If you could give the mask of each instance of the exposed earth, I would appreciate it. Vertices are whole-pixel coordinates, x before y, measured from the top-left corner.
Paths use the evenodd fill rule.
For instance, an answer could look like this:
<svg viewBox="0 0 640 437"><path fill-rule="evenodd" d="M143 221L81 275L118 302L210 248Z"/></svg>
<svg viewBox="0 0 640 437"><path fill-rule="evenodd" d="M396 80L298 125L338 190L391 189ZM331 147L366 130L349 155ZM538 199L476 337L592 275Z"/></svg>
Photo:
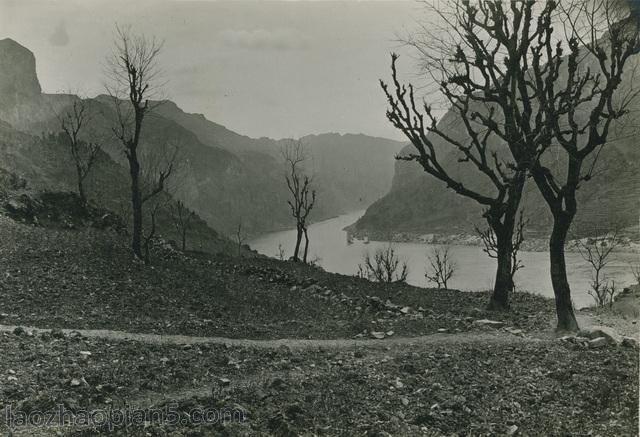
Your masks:
<svg viewBox="0 0 640 437"><path fill-rule="evenodd" d="M638 343L622 336L637 337L636 318L607 311L579 312L581 326L609 325L560 340L553 334L553 303L537 295L514 294L510 313L486 312L487 294L425 289L399 284L379 284L274 259L179 252L162 243L156 247L150 267L131 260L125 238L114 230L93 228L61 229L17 223L7 217L0 217L0 376L1 430L16 435L282 435L637 435L638 423Z"/></svg>

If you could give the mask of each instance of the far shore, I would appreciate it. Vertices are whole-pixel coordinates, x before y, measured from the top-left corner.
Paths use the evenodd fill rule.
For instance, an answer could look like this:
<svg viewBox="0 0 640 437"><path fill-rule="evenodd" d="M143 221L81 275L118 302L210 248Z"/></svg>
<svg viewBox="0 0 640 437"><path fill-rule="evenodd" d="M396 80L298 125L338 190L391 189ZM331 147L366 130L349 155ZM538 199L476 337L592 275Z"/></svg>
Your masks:
<svg viewBox="0 0 640 437"><path fill-rule="evenodd" d="M384 235L377 232L361 231L353 232L351 224L343 229L349 234L349 236L357 240L369 239L371 241L389 241L399 243L433 244L446 245L453 245L474 246L483 247L483 243L478 235L466 233L449 234L439 233L397 232L390 235L388 233ZM531 252L544 252L548 251L548 239L543 237L532 236L526 237L522 245L521 250ZM616 252L632 253L636 253L640 254L640 241L625 236L620 238ZM579 242L588 242L589 236L581 239L573 239L568 241L566 245L566 251L571 252L578 252Z"/></svg>

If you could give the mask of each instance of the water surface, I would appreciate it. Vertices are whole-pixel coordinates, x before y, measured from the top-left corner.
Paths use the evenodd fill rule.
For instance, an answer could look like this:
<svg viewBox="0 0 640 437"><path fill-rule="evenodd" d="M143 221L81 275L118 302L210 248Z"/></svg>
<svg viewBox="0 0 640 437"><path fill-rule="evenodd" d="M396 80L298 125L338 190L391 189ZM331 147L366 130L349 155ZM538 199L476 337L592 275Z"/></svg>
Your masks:
<svg viewBox="0 0 640 437"><path fill-rule="evenodd" d="M314 224L309 227L310 243L310 258L318 257L320 265L327 271L350 275L355 274L364 254L368 251L372 253L379 247L385 247L389 243L372 241L368 244L355 239L353 244L348 244L344 227L353 223L365 213L358 211ZM495 274L495 260L490 258L480 247L472 246L452 245L450 251L457 265L456 273L450 282L449 287L462 290L484 290L492 288ZM553 293L549 275L548 252L522 252L520 256L525 267L517 272L515 280L517 289L529 291L551 297ZM590 281L590 268L578 253L566 253L568 278L572 288L572 294L575 306L579 308L593 304L593 298L587 294ZM407 262L409 269L408 283L425 288L428 284L424 276L427 263L426 257L434 245L419 243L393 243L401 258ZM287 258L291 255L295 242L295 230L267 233L249 242L252 248L265 255L276 257L279 252L279 244L284 250ZM633 277L630 266L632 262L639 263L639 254L618 252L612 255L612 260L605 273L622 287L633 283Z"/></svg>

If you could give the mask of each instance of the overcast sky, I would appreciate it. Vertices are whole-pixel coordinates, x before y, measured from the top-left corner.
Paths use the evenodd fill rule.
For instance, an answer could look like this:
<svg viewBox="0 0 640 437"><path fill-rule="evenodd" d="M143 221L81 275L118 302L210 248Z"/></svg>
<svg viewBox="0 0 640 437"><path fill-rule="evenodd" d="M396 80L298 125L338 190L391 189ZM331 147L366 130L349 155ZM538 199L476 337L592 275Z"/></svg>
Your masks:
<svg viewBox="0 0 640 437"><path fill-rule="evenodd" d="M167 80L166 95L186 111L205 114L208 118L240 133L255 137L266 136L278 138L325 132L353 132L401 139L384 117L385 101L376 80L389 74L389 52L399 47L395 36L411 29L424 12L420 4L414 1L347 1L343 2L279 1L238 1L130 0L125 2L107 0L0 0L0 38L10 37L32 50L36 56L39 79L45 93L69 89L81 89L90 96L103 92L104 60L112 45L114 23L132 24L146 34L165 39L165 45L160 61ZM409 70L416 68L408 58L404 66Z"/></svg>

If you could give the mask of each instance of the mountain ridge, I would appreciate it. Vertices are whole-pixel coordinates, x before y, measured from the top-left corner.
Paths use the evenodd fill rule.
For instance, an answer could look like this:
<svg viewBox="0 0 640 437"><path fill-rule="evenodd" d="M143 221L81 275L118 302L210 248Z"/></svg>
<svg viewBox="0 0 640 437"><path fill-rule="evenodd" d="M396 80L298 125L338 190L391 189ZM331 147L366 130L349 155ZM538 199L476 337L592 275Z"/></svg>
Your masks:
<svg viewBox="0 0 640 437"><path fill-rule="evenodd" d="M183 173L183 190L173 194L182 200L208 222L210 226L226 235L232 234L239 224L251 235L287 228L293 224L286 202L288 196L280 150L288 140L256 139L235 132L198 114L187 113L174 102L168 101L158 106L152 117L146 118L140 152L145 152L171 140L181 144L187 163ZM362 208L383 195L389 189L393 172L393 157L403 144L396 141L355 134L320 134L301 138L311 143L308 147L313 167L315 187L318 191L318 204L311 217L315 221ZM61 113L79 96L68 94L42 94L35 72L35 59L30 51L11 40L1 40L0 45L0 59L7 50L12 53L18 45L17 56L26 57L24 62L0 65L0 78L7 78L5 82L10 83L12 77L34 77L38 87L32 86L27 93L17 93L16 101L5 101L0 106L0 118L17 130L36 137L43 137L60 129L55 115ZM116 115L110 97L103 94L85 100L89 109L91 120L85 135L92 140L100 142L103 149L113 161L124 167L127 165L121 147L110 132ZM14 88L20 88L21 84L13 80ZM375 175L366 169L376 169ZM19 172L26 169L10 168Z"/></svg>

